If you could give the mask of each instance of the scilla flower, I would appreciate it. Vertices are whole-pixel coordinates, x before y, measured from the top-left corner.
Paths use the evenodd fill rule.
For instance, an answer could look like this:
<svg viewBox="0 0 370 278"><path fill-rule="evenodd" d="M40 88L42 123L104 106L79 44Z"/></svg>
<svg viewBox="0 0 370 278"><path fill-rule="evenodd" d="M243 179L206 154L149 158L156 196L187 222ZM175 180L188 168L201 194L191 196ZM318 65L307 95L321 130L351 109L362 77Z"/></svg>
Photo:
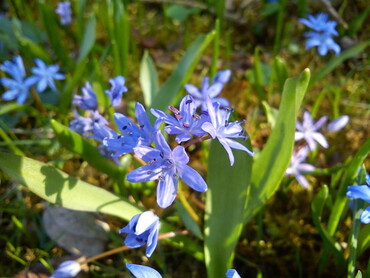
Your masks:
<svg viewBox="0 0 370 278"><path fill-rule="evenodd" d="M72 22L72 16L71 5L70 1L65 1L63 2L58 2L57 7L55 11L59 16L60 17L60 21L62 25L70 25Z"/></svg>
<svg viewBox="0 0 370 278"><path fill-rule="evenodd" d="M306 147L302 147L299 151L294 152L291 159L290 164L286 171L286 175L294 175L297 180L302 186L307 187L308 187L309 184L306 178L305 178L301 172L310 171L316 170L314 166L303 162L307 157L309 150L307 146L304 146Z"/></svg>
<svg viewBox="0 0 370 278"><path fill-rule="evenodd" d="M328 20L328 15L324 13L321 13L315 16L309 14L308 19L302 18L298 20L308 27L315 31L307 32L303 35L308 38L306 42L306 49L314 47L318 47L318 51L321 56L325 56L329 50L333 50L338 56L340 53L340 46L334 41L332 37L338 35L338 33L335 29L337 22Z"/></svg>
<svg viewBox="0 0 370 278"><path fill-rule="evenodd" d="M57 89L54 80L61 80L65 78L64 74L59 73L59 66L57 65L47 65L40 59L36 58L35 61L36 67L33 67L31 70L34 75L29 78L30 79L35 83L37 84L36 86L36 90L40 93L44 92L46 88L50 88L54 91L58 90Z"/></svg>
<svg viewBox="0 0 370 278"><path fill-rule="evenodd" d="M157 187L157 202L160 207L165 208L171 205L176 197L177 191L178 179L180 178L189 186L195 190L201 192L205 192L207 189L207 185L201 176L194 169L187 165L189 161L189 159L183 146L178 146L171 150L162 134L158 131L154 137L156 148L153 148L145 146L134 147L135 155L149 163L128 173L127 180L131 182L144 182L148 181L159 180Z"/></svg>
<svg viewBox="0 0 370 278"><path fill-rule="evenodd" d="M326 116L320 118L317 122L313 122L313 120L309 112L305 111L303 117L303 121L302 123L298 122L296 124L295 141L302 140L300 139L305 139L308 145L311 150L315 150L317 145L316 142L318 142L322 147L327 148L328 146L327 140L325 138L322 134L317 131L321 129L327 120Z"/></svg>
<svg viewBox="0 0 370 278"><path fill-rule="evenodd" d="M89 82L86 82L84 87L82 89L82 96L78 95L74 95L73 98L72 104L79 106L81 109L86 110L96 110L98 105L96 95L91 86Z"/></svg>
<svg viewBox="0 0 370 278"><path fill-rule="evenodd" d="M1 70L13 78L5 77L1 78L0 81L1 84L8 89L1 97L5 100L11 100L16 99L18 104L23 104L26 100L28 96L30 87L34 84L34 80L29 78L25 78L26 74L22 58L19 56L15 56L12 61L5 61L0 67Z"/></svg>
<svg viewBox="0 0 370 278"><path fill-rule="evenodd" d="M110 90L106 90L105 92L109 97L111 101L111 105L115 107L120 105L123 93L127 92L127 88L125 85L125 78L122 76L117 76L117 77L110 79L109 82L111 86L111 88Z"/></svg>
<svg viewBox="0 0 370 278"><path fill-rule="evenodd" d="M206 122L202 125L202 129L211 135L213 139L217 138L221 144L225 149L228 155L230 162L231 167L234 163L234 156L231 149L236 149L244 151L251 156L255 155L252 151L248 150L245 146L238 142L229 138L239 138L246 139L247 137L242 126L241 126L245 121L237 122L228 122L231 110L232 109L224 109L219 106L222 106L218 102L213 104L209 98L207 102L208 113L210 118L210 122Z"/></svg>
<svg viewBox="0 0 370 278"><path fill-rule="evenodd" d="M348 186L347 194L345 195L349 198L354 199L361 199L368 203L370 203L370 175L366 173L366 180L364 185L356 185ZM361 217L361 222L365 224L369 224L370 222L370 206L369 206L362 212Z"/></svg>
<svg viewBox="0 0 370 278"><path fill-rule="evenodd" d="M66 261L59 265L59 266L55 271L50 277L51 278L71 278L76 276L81 270L81 266L78 262L70 260L68 261Z"/></svg>
<svg viewBox="0 0 370 278"><path fill-rule="evenodd" d="M119 232L128 234L124 242L128 246L132 248L137 248L147 244L146 252L146 256L149 257L151 256L156 247L158 239L159 227L159 218L154 213L150 211L146 211L146 212L136 215L129 221L128 225L121 229Z"/></svg>

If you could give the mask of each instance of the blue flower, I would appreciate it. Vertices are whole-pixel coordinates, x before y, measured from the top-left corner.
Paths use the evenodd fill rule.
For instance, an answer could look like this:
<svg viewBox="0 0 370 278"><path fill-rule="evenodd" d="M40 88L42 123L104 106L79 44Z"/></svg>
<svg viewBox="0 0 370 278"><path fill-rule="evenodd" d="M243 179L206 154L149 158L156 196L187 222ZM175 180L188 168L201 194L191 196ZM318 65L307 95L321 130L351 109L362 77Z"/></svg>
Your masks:
<svg viewBox="0 0 370 278"><path fill-rule="evenodd" d="M223 88L225 83L229 81L231 74L231 70L220 71L213 79L213 84L209 85L209 78L205 77L202 82L201 88L200 90L192 84L186 84L185 89L194 99L196 108L202 106L202 110L207 110L207 98L211 98L212 102L219 102L223 106L229 106L229 102L225 99L217 96L219 95Z"/></svg>
<svg viewBox="0 0 370 278"><path fill-rule="evenodd" d="M314 30L314 32L307 32L303 35L309 39L306 42L306 49L317 46L320 55L323 56L327 54L329 50L333 50L338 56L340 53L340 46L333 40L332 36L337 36L338 32L335 29L337 22L328 20L328 15L324 13L321 13L315 16L309 14L308 19L302 18L298 20L308 27Z"/></svg>
<svg viewBox="0 0 370 278"><path fill-rule="evenodd" d="M295 133L295 141L302 140L300 139L305 139L308 144L308 145L311 150L315 150L317 145L316 142L317 142L326 149L328 146L327 140L325 138L322 134L317 131L321 129L327 120L327 116L321 117L315 124L309 112L305 111L303 116L303 120L302 124L299 122L296 123L296 127L297 131Z"/></svg>
<svg viewBox="0 0 370 278"><path fill-rule="evenodd" d="M155 149L147 146L139 146L134 149L136 156L137 156L150 164L148 164L143 166L130 172L127 177L127 180L131 182L144 182L148 181L159 180L157 188L157 202L160 207L165 208L171 205L176 197L178 181L179 177L189 186L195 190L201 192L205 192L207 189L207 185L203 179L195 170L188 166L189 159L183 146L178 146L171 150L162 134L158 131L155 135L154 140L156 147Z"/></svg>
<svg viewBox="0 0 370 278"><path fill-rule="evenodd" d="M13 78L4 77L0 79L1 85L9 89L1 96L5 100L11 100L16 99L18 104L23 104L26 100L29 93L30 87L34 84L33 80L29 78L25 78L26 73L24 67L22 58L19 56L15 56L12 61L5 61L0 67L1 70L5 72Z"/></svg>
<svg viewBox="0 0 370 278"><path fill-rule="evenodd" d="M74 104L80 107L81 109L86 110L96 110L98 105L96 95L91 86L89 82L86 82L84 87L82 89L83 96L78 95L74 95L73 98L72 104Z"/></svg>
<svg viewBox="0 0 370 278"><path fill-rule="evenodd" d="M294 175L297 180L302 186L307 187L308 187L309 184L307 180L302 174L301 172L310 171L316 170L315 169L315 167L309 164L303 163L302 163L307 157L309 150L307 146L304 146L306 147L302 147L299 151L293 153L290 163L290 164L286 171L286 175Z"/></svg>
<svg viewBox="0 0 370 278"><path fill-rule="evenodd" d="M366 178L365 183L367 184L361 185L356 185L348 186L347 192L346 195L348 198L355 199L361 199L368 203L370 203L370 176L367 172L366 174ZM370 222L370 206L369 206L362 212L361 217L361 222L365 224L369 224Z"/></svg>
<svg viewBox="0 0 370 278"><path fill-rule="evenodd" d="M125 78L122 76L118 76L114 78L109 80L109 81L111 85L111 89L110 90L106 90L105 92L109 97L111 101L111 105L115 107L120 105L123 93L126 92L127 92L127 88L125 85Z"/></svg>
<svg viewBox="0 0 370 278"><path fill-rule="evenodd" d="M244 133L243 127L241 125L246 121L234 122L229 123L229 118L231 109L227 108L225 109L220 107L220 103L216 103L212 104L209 98L207 102L208 112L211 122L206 122L202 125L202 129L211 135L213 139L216 137L227 152L230 162L231 167L234 163L234 157L231 148L241 150L247 152L251 157L255 154L244 146L245 145L228 138L241 138L246 139L247 137Z"/></svg>
<svg viewBox="0 0 370 278"><path fill-rule="evenodd" d="M89 136L89 133L93 131L94 125L94 123L101 125L107 125L108 123L104 117L100 115L98 111L95 111L91 112L91 116L89 117L84 117L78 114L78 113L75 109L74 112L74 118L70 123L70 129L80 134L85 136Z"/></svg>
<svg viewBox="0 0 370 278"><path fill-rule="evenodd" d="M129 221L128 225L121 229L119 232L128 234L124 242L125 245L133 248L137 248L147 244L146 252L146 256L150 257L156 247L158 239L159 227L160 226L159 219L154 213L150 211L146 211L146 212L136 215Z"/></svg>
<svg viewBox="0 0 370 278"><path fill-rule="evenodd" d="M117 137L105 138L102 143L106 146L109 151L115 152L114 156L117 157L129 153L133 152L135 147L139 145L143 145L148 146L153 142L153 134L156 130L151 125L143 105L137 102L135 109L135 113L139 126L136 125L136 123L124 115L119 113L115 113L114 116L117 125L122 135L118 135Z"/></svg>
<svg viewBox="0 0 370 278"><path fill-rule="evenodd" d="M65 78L64 74L59 73L59 66L57 65L51 65L47 66L41 59L36 58L35 61L37 67L33 67L31 70L34 75L28 78L37 84L36 88L39 93L41 93L48 87L49 87L54 91L58 90L57 89L54 80L61 80Z"/></svg>
<svg viewBox="0 0 370 278"><path fill-rule="evenodd" d="M50 277L51 278L71 278L76 276L81 270L81 266L78 262L70 260L68 261L66 261L59 265L59 266L55 271Z"/></svg>
<svg viewBox="0 0 370 278"><path fill-rule="evenodd" d="M227 270L226 274L226 278L241 278L237 271L234 269L230 269L228 270Z"/></svg>
<svg viewBox="0 0 370 278"><path fill-rule="evenodd" d="M331 132L336 132L340 130L345 126L346 126L349 120L349 116L345 115L344 115L335 119L328 124L328 131Z"/></svg>
<svg viewBox="0 0 370 278"><path fill-rule="evenodd" d="M202 136L206 133L201 127L204 122L209 121L208 114L202 113L198 116L196 113L196 106L193 97L187 94L182 100L180 104L180 111L170 105L169 109L174 113L174 117L157 109L151 109L152 114L157 117L156 126L162 122L169 124L165 127L165 131L169 134L178 134L175 140L179 143L187 141L191 139L193 135L198 136Z"/></svg>
<svg viewBox="0 0 370 278"><path fill-rule="evenodd" d="M126 266L135 277L136 278L162 278L162 276L155 270L154 269L147 266L144 266L135 264L131 264L127 263Z"/></svg>
<svg viewBox="0 0 370 278"><path fill-rule="evenodd" d="M66 1L62 2L58 2L56 10L55 11L57 15L58 13L62 25L70 25L72 22L72 14L71 5L70 1Z"/></svg>

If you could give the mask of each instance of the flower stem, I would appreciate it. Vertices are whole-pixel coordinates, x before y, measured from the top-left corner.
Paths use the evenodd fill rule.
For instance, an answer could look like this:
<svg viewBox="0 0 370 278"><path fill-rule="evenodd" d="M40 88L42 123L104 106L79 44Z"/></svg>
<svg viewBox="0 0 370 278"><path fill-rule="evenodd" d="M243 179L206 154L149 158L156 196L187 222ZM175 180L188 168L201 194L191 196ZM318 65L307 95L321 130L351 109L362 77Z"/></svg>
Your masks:
<svg viewBox="0 0 370 278"><path fill-rule="evenodd" d="M126 251L133 248L126 246L120 246L120 247L107 251L87 259L81 262L80 264L86 264L99 259L121 252ZM181 230L183 231L170 232L162 234L161 233L158 237L158 240L160 240L173 237L177 235L185 235L189 233L187 230Z"/></svg>
<svg viewBox="0 0 370 278"><path fill-rule="evenodd" d="M43 104L39 95L36 91L35 89L31 88L30 90L35 102L35 106L41 113L46 115L47 113L47 111Z"/></svg>
<svg viewBox="0 0 370 278"><path fill-rule="evenodd" d="M212 136L208 135L207 136L201 137L196 138L187 142L183 145L181 145L185 148L189 147L190 145L194 144L210 139L212 139Z"/></svg>

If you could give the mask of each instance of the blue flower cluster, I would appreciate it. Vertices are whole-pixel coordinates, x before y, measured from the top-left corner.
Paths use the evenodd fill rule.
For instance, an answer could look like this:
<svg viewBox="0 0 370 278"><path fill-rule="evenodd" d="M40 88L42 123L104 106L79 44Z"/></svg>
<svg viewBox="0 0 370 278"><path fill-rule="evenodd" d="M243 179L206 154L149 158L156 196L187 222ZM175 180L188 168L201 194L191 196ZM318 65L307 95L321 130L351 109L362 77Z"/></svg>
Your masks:
<svg viewBox="0 0 370 278"><path fill-rule="evenodd" d="M32 76L26 77L26 73L22 58L20 55L13 57L12 61L5 61L0 67L0 69L11 77L4 77L0 79L0 84L8 89L1 97L5 100L16 100L18 104L23 104L26 100L29 94L30 88L34 85L36 86L36 90L40 93L44 92L48 87L55 92L57 89L54 80L61 80L65 78L64 74L59 73L59 65L47 65L40 59L36 58L35 61L36 67L31 68Z"/></svg>
<svg viewBox="0 0 370 278"><path fill-rule="evenodd" d="M88 82L82 89L82 95L75 95L72 102L78 109L87 111L88 117L83 117L75 110L75 117L70 123L70 128L78 133L95 139L101 143L100 147L103 153L116 160L123 155L132 154L145 164L128 173L127 180L131 182L137 182L158 181L156 199L159 207L166 208L172 204L176 198L179 178L195 191L202 192L207 191L207 184L199 173L188 165L190 160L186 150L187 146L206 140L217 139L227 152L230 164L234 165L234 157L232 149L241 150L252 156L253 152L234 139L247 139L243 126L246 121L238 121L230 122L229 118L232 111L227 100L219 97L224 85L230 78L231 73L227 70L218 73L209 85L209 77L204 78L200 91L194 85L188 84L184 87L189 94L183 97L178 108L171 106L167 107L172 114L156 109L149 110L156 119L152 125L144 107L139 101L135 106L135 113L136 121L120 113L114 113L114 117L116 129L112 128L99 112L96 94ZM160 224L159 219L152 211L146 211L133 217L129 222L119 233L127 234L124 244L132 248L136 248L146 245L146 256L151 257L157 244ZM118 76L110 80L111 90L105 90L111 101L111 106L119 106L123 95L127 90L124 77ZM129 269L138 277L155 277L153 270L140 266L130 265ZM176 135L175 140L178 145L172 148L161 131L162 125L165 132L169 135ZM240 277L235 271L229 270L227 277ZM138 274L150 271L146 274Z"/></svg>
<svg viewBox="0 0 370 278"><path fill-rule="evenodd" d="M326 56L329 50L333 50L337 56L339 55L341 50L339 45L334 41L333 36L338 36L338 33L335 28L337 24L335 21L330 21L328 15L325 13L320 13L315 16L313 15L308 15L308 18L300 18L299 20L300 22L313 30L305 33L304 36L308 38L306 42L306 49L314 47L318 47L318 51L321 56Z"/></svg>
<svg viewBox="0 0 370 278"><path fill-rule="evenodd" d="M56 13L60 18L60 22L61 24L66 26L71 24L72 22L72 14L71 5L70 1L66 1L62 2L58 2L57 7L55 11Z"/></svg>

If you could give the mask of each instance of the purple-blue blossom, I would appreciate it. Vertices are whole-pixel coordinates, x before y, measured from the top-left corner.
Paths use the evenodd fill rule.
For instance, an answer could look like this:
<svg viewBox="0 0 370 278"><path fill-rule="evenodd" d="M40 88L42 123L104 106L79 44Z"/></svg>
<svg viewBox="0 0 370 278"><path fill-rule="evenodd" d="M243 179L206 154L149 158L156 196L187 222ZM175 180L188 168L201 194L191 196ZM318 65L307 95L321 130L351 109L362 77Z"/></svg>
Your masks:
<svg viewBox="0 0 370 278"><path fill-rule="evenodd" d="M66 261L60 264L53 274L49 277L52 278L71 278L76 276L81 270L81 266L78 262L71 260L67 261Z"/></svg>
<svg viewBox="0 0 370 278"><path fill-rule="evenodd" d="M156 148L145 146L134 147L135 155L144 160L147 164L136 169L130 172L127 177L127 180L131 182L146 182L148 181L159 180L157 187L157 203L161 208L165 208L171 205L176 197L177 193L178 180L180 178L189 186L193 189L199 192L205 192L207 189L207 185L201 176L194 169L187 165L189 161L189 158L183 146L176 146L172 151L162 134L159 131L155 133L154 140Z"/></svg>
<svg viewBox="0 0 370 278"><path fill-rule="evenodd" d="M110 79L109 82L111 86L111 88L110 90L106 90L105 92L109 97L111 101L111 105L115 107L119 106L121 104L121 100L123 95L123 93L127 92L127 88L125 85L125 78L122 76L117 76L117 77Z"/></svg>
<svg viewBox="0 0 370 278"><path fill-rule="evenodd" d="M370 176L367 172L366 175L365 185L356 185L348 186L346 196L351 199L359 199L363 200L368 203L370 203ZM370 222L370 207L369 205L362 213L360 219L363 224L369 224Z"/></svg>
<svg viewBox="0 0 370 278"><path fill-rule="evenodd" d="M223 88L225 83L229 81L231 74L231 70L222 70L213 78L213 82L210 86L209 81L209 77L205 77L202 82L200 90L195 86L191 84L186 84L185 89L194 99L195 104L196 108L201 106L203 110L207 110L207 99L210 98L212 102L219 102L223 106L229 106L229 102L225 98L217 97L221 92Z"/></svg>
<svg viewBox="0 0 370 278"><path fill-rule="evenodd" d="M229 108L222 108L219 102L212 104L209 98L207 102L208 113L210 118L210 122L203 123L202 128L205 131L214 139L217 138L221 144L225 149L228 155L230 162L231 167L234 163L234 157L232 149L236 149L244 151L249 155L253 157L254 153L246 148L243 144L229 138L239 138L246 139L247 137L243 128L242 125L246 121L241 121L229 122L229 117L232 110Z"/></svg>
<svg viewBox="0 0 370 278"><path fill-rule="evenodd" d="M55 11L59 16L60 17L60 21L62 25L70 25L72 22L72 14L71 5L70 1L62 1L64 2L59 2L57 3L57 7Z"/></svg>
<svg viewBox="0 0 370 278"><path fill-rule="evenodd" d="M297 121L296 126L297 131L295 133L295 141L301 140L302 139L306 140L307 143L311 151L315 150L318 142L323 148L328 148L328 143L326 139L322 134L318 132L319 128L320 130L326 122L327 121L327 117L325 116L321 117L317 122L314 122L309 112L305 110L303 117L303 122L301 123Z"/></svg>
<svg viewBox="0 0 370 278"><path fill-rule="evenodd" d="M59 70L59 65L46 65L41 59L37 58L35 60L36 67L31 68L31 71L34 75L28 78L31 79L36 85L36 90L40 93L44 92L46 88L50 88L54 91L58 90L57 89L54 80L62 80L65 78L64 74L58 72Z"/></svg>
<svg viewBox="0 0 370 278"><path fill-rule="evenodd" d="M74 115L74 119L70 122L70 129L80 134L85 136L89 136L90 132L92 132L94 127L94 123L101 125L107 125L108 123L104 117L100 115L98 111L92 111L90 115L90 117L84 117L79 114L76 110L73 111Z"/></svg>
<svg viewBox="0 0 370 278"><path fill-rule="evenodd" d="M340 130L346 126L349 121L349 116L345 115L344 115L335 119L328 124L328 126L327 130L330 132L336 132Z"/></svg>
<svg viewBox="0 0 370 278"><path fill-rule="evenodd" d="M315 166L302 162L306 159L309 152L309 149L306 145L299 150L294 152L291 159L290 164L286 171L285 175L294 175L297 180L302 186L306 187L310 186L307 180L303 175L302 172L311 171L315 170Z"/></svg>
<svg viewBox="0 0 370 278"><path fill-rule="evenodd" d="M150 257L154 251L157 245L159 229L160 225L159 221L159 217L150 211L146 211L133 217L126 226L119 231L120 233L124 233L128 234L124 242L125 245L132 248L137 248L147 244L146 252L146 256Z"/></svg>
<svg viewBox="0 0 370 278"><path fill-rule="evenodd" d="M227 270L226 274L226 278L241 278L237 271L234 269L230 269L228 270Z"/></svg>
<svg viewBox="0 0 370 278"><path fill-rule="evenodd" d="M120 133L117 137L105 138L102 143L107 147L108 150L115 153L113 156L117 157L125 154L133 152L135 147L140 145L149 146L153 141L153 134L156 130L152 126L147 115L143 105L137 102L135 108L135 113L139 126L132 120L123 114L117 113L114 114L115 121Z"/></svg>
<svg viewBox="0 0 370 278"><path fill-rule="evenodd" d="M13 78L5 77L1 78L0 82L4 87L8 89L1 97L5 100L11 100L16 99L18 104L23 104L26 100L28 96L30 88L35 82L29 78L25 78L26 74L22 58L18 55L11 60L5 61L0 67L1 70Z"/></svg>
<svg viewBox="0 0 370 278"><path fill-rule="evenodd" d="M169 134L174 134L179 135L174 139L179 143L184 142L190 140L194 134L194 136L202 136L207 133L202 129L202 124L207 121L209 121L208 113L203 112L199 115L196 114L196 106L193 97L187 94L181 101L179 110L171 106L169 108L174 114L174 116L167 114L160 110L156 109L151 109L152 114L157 117L156 126L163 122L167 124L165 131Z"/></svg>
<svg viewBox="0 0 370 278"><path fill-rule="evenodd" d="M139 265L135 264L131 264L127 263L126 266L134 276L136 278L162 278L162 276L155 270L154 269L147 266Z"/></svg>
<svg viewBox="0 0 370 278"><path fill-rule="evenodd" d="M333 50L337 56L340 54L340 46L334 41L332 37L338 35L338 33L335 29L337 22L328 20L328 15L324 13L320 13L315 16L313 15L308 15L308 18L300 18L299 21L308 27L314 30L314 31L307 32L303 35L308 38L306 42L306 49L314 47L318 47L318 51L321 56L325 56L329 50Z"/></svg>
<svg viewBox="0 0 370 278"><path fill-rule="evenodd" d="M84 87L82 89L82 96L78 95L74 95L73 98L72 104L76 105L82 109L85 110L96 110L98 106L97 99L96 95L91 86L89 82L86 82Z"/></svg>

